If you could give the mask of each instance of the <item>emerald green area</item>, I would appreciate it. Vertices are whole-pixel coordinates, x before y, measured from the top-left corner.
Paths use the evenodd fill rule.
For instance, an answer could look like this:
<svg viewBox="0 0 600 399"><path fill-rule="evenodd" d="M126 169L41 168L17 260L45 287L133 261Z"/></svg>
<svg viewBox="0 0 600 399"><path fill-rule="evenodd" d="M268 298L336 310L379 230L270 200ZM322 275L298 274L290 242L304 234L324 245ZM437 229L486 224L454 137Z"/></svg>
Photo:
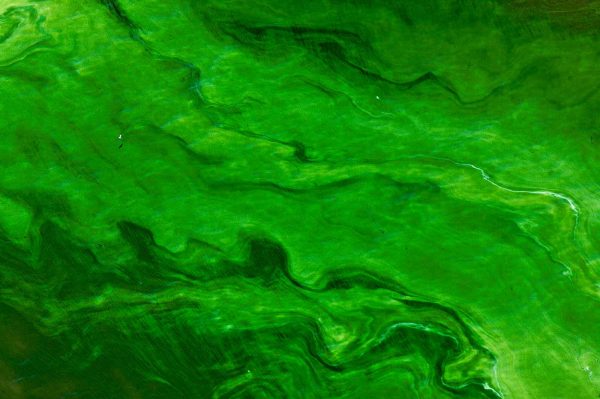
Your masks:
<svg viewBox="0 0 600 399"><path fill-rule="evenodd" d="M0 399L50 398L420 398L593 399L600 395L600 11L598 2L555 0L294 1L200 0L0 0L0 384Z"/></svg>

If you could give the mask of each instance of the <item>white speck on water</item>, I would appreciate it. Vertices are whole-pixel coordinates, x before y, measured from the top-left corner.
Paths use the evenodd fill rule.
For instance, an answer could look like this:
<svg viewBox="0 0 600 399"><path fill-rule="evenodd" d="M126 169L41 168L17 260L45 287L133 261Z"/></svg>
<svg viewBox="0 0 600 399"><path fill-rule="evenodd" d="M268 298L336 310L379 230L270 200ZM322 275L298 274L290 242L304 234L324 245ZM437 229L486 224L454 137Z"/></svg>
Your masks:
<svg viewBox="0 0 600 399"><path fill-rule="evenodd" d="M121 140L122 140L122 134L119 134L118 139Z"/></svg>
<svg viewBox="0 0 600 399"><path fill-rule="evenodd" d="M377 94L376 99L379 100L380 100L380 98Z"/></svg>

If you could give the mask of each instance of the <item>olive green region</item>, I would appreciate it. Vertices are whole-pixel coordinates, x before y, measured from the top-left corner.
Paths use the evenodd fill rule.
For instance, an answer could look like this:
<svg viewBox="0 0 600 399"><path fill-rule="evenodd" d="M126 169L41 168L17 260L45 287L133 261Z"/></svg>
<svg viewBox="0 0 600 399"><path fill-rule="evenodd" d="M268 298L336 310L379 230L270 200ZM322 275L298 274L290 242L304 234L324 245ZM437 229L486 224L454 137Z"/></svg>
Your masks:
<svg viewBox="0 0 600 399"><path fill-rule="evenodd" d="M391 0L262 0L0 0L0 399L42 398L421 398L592 399L600 393L600 5L592 1Z"/></svg>

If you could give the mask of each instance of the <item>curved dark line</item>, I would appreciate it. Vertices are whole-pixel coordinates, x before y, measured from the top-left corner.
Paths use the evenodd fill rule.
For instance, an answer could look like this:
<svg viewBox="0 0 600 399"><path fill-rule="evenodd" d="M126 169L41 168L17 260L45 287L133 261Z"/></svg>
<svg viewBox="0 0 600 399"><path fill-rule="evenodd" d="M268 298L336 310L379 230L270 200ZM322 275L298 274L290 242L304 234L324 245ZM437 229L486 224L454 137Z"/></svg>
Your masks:
<svg viewBox="0 0 600 399"><path fill-rule="evenodd" d="M125 25L131 29L137 30L139 28L127 15L123 10L118 1L119 0L99 0L119 22Z"/></svg>
<svg viewBox="0 0 600 399"><path fill-rule="evenodd" d="M309 35L321 35L325 36L328 35L343 39L347 39L370 48L370 45L359 35L350 31L339 29L314 28L299 26L261 26L251 27L238 23L234 25L234 26L251 34L259 37L270 31L287 33L299 38Z"/></svg>
<svg viewBox="0 0 600 399"><path fill-rule="evenodd" d="M400 302L410 307L417 308L431 308L436 309L448 315L456 322L460 325L469 342L469 344L478 349L491 356L494 356L489 350L481 345L475 338L475 334L471 331L469 327L462 319L457 312L457 311L452 308L433 302L428 302L410 299L396 299Z"/></svg>
<svg viewBox="0 0 600 399"><path fill-rule="evenodd" d="M190 77L191 83L190 88L194 93L199 104L204 104L204 99L201 93L200 88L201 73L200 69L191 62L172 56L167 56L162 54L153 48L146 40L141 37L140 33L143 29L138 25L127 15L118 2L118 0L97 0L106 7L109 11L119 22L127 27L131 38L135 41L140 43L148 53L157 58L172 61L182 66L190 71Z"/></svg>

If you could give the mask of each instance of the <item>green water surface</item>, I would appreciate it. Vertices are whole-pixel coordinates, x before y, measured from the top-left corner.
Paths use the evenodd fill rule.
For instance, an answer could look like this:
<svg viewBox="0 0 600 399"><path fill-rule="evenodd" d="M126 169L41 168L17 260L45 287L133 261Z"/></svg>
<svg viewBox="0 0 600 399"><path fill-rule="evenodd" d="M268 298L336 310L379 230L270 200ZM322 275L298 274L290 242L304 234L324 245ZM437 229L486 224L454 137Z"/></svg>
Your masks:
<svg viewBox="0 0 600 399"><path fill-rule="evenodd" d="M426 0L420 1L368 0L0 0L0 399L49 398L408 398L592 399L600 396L600 3L581 0Z"/></svg>

